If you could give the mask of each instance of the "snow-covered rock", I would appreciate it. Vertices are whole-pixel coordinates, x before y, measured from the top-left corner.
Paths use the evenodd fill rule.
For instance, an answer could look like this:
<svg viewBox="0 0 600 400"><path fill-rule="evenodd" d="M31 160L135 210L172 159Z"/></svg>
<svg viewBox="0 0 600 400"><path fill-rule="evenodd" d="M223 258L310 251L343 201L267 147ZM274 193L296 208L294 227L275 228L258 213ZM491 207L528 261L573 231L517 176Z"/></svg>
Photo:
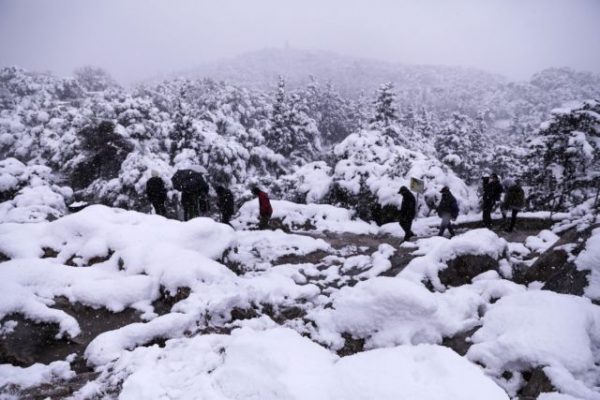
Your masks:
<svg viewBox="0 0 600 400"><path fill-rule="evenodd" d="M473 345L467 353L467 358L484 366L488 372L509 389L512 383L504 381L501 376L504 371L523 372L539 366L543 367L554 386L568 394L584 398L595 399L600 398L597 388L599 382L600 370L598 366L600 342L600 306L594 305L588 299L575 296L558 294L550 291L533 291L505 296L491 306L482 319L483 325L472 337Z"/></svg>
<svg viewBox="0 0 600 400"><path fill-rule="evenodd" d="M504 392L475 366L448 349L432 345L402 346L385 350L375 350L340 359L325 349L289 329L277 328L261 331L245 328L232 332L231 336L209 335L168 341L163 349L155 346L124 352L119 360L111 364L110 381L122 383L121 399L156 399L167 395L183 399L201 398L320 399L324 400L377 398L382 399L412 398L416 396L421 399L509 399ZM80 392L89 393L99 385L95 382Z"/></svg>

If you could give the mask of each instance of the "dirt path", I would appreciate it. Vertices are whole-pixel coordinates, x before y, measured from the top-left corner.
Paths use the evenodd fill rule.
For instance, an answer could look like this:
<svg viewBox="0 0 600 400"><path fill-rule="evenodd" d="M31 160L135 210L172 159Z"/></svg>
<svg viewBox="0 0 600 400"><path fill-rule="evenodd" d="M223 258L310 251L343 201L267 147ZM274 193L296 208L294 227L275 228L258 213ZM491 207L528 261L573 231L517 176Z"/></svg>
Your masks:
<svg viewBox="0 0 600 400"><path fill-rule="evenodd" d="M313 233L309 231L299 231L294 233L325 240L337 251L350 250L349 255L369 255L376 252L380 244L390 244L396 251L390 259L392 267L381 274L381 276L395 276L404 269L409 262L417 256L412 254L416 249L412 246L402 246L404 239L389 235L372 235L345 233ZM519 243L524 244L528 237L537 235L541 230L549 229L554 223L546 219L520 218L513 232L507 232L502 220L495 220L492 229L497 235L512 243ZM330 253L322 252L316 252L305 256L295 256L278 260L278 264L287 263L311 263L318 264ZM481 221L458 224L454 227L457 235L472 229L481 228ZM410 242L415 242L419 239L435 236L438 226L433 225L426 227L429 235L412 238Z"/></svg>

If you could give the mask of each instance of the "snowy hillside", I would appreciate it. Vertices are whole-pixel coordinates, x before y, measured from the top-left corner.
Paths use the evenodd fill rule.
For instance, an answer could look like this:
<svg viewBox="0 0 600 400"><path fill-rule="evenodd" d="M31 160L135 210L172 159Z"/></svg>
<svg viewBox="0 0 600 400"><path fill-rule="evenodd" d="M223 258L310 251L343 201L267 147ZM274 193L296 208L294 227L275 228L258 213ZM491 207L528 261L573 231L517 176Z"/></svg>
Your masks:
<svg viewBox="0 0 600 400"><path fill-rule="evenodd" d="M600 400L600 101L600 78L563 68L541 71L528 82L516 83L480 71L443 67L404 67L331 55L288 50L259 52L192 72L203 79L175 78L125 89L99 68L83 68L67 79L11 67L0 68L0 399L440 399ZM481 225L481 177L497 172L507 190L519 179L526 190L514 232L495 209L490 230ZM172 178L182 168L204 176L208 184L208 211L183 223L182 196ZM407 240L398 222L402 188L414 178L425 186L415 201L414 239ZM438 236L441 219L436 212L444 186L457 198L456 237ZM167 195L166 216L156 215L145 191L150 177L163 179ZM259 203L250 189L256 185L268 192L273 210L269 229L259 231ZM231 189L234 210L230 224L221 223L217 187Z"/></svg>

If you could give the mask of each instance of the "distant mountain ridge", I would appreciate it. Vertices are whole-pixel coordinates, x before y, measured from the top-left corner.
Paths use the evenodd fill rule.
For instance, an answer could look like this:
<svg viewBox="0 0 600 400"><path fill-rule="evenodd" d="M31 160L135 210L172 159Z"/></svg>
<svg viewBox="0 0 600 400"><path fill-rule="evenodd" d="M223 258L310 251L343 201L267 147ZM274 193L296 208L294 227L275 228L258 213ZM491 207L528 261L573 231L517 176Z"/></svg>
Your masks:
<svg viewBox="0 0 600 400"><path fill-rule="evenodd" d="M301 50L288 48L282 49L271 48L246 53L230 58L205 64L193 69L183 71L179 74L191 78L211 78L225 81L242 86L259 89L266 89L274 86L279 76L283 76L291 87L306 85L313 76L321 83L330 82L343 93L354 94L364 91L370 92L383 82L392 81L399 90L406 90L428 88L448 88L459 84L476 86L480 88L490 88L506 83L507 79L503 76L472 68L448 66L407 65L372 59L347 56L325 51Z"/></svg>

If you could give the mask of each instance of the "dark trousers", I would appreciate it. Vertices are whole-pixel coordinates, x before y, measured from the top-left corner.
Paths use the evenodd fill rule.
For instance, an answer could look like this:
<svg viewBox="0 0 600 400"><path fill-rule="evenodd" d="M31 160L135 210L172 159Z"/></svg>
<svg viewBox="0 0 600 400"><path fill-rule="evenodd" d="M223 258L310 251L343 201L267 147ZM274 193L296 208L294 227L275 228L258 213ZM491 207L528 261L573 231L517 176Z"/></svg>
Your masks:
<svg viewBox="0 0 600 400"><path fill-rule="evenodd" d="M485 200L482 206L482 215L483 225L488 228L492 228L492 219L491 214L494 208L495 204L494 202L486 201Z"/></svg>
<svg viewBox="0 0 600 400"><path fill-rule="evenodd" d="M225 224L229 224L232 216L232 214L228 212L221 212L221 222Z"/></svg>
<svg viewBox="0 0 600 400"><path fill-rule="evenodd" d="M519 210L517 209L513 209L511 214L511 218L510 225L508 229L509 232L512 232L514 229L516 222L517 217Z"/></svg>
<svg viewBox="0 0 600 400"><path fill-rule="evenodd" d="M454 229L453 229L451 221L451 215L449 214L442 214L441 217L442 219L439 232L439 236L443 236L446 229L448 229L449 233L450 233L451 237L455 235Z"/></svg>
<svg viewBox="0 0 600 400"><path fill-rule="evenodd" d="M412 236L413 238L414 234L411 229L413 220L411 219L401 219L400 218L399 223L402 229L404 230L405 234L404 240L409 240Z"/></svg>
<svg viewBox="0 0 600 400"><path fill-rule="evenodd" d="M184 192L181 197L182 205L184 213L184 221L187 221L191 219L199 216L199 201L198 196Z"/></svg>
<svg viewBox="0 0 600 400"><path fill-rule="evenodd" d="M154 210L157 215L166 216L166 208L164 203L164 199L163 201L156 201L152 203Z"/></svg>
<svg viewBox="0 0 600 400"><path fill-rule="evenodd" d="M269 228L269 223L271 216L272 215L260 215L259 218L259 222L258 229L260 230L264 230Z"/></svg>

